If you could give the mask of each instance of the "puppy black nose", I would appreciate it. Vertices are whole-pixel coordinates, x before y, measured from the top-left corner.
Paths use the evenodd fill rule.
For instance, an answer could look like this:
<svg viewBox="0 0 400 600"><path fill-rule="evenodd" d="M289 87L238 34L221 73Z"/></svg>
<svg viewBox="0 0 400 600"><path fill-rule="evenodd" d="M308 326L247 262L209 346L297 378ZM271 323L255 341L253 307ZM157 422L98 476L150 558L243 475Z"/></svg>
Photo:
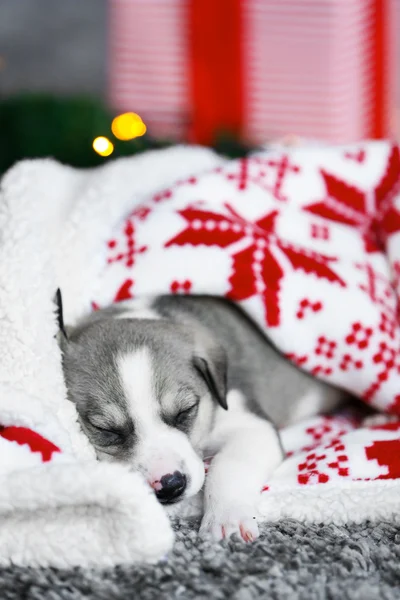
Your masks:
<svg viewBox="0 0 400 600"><path fill-rule="evenodd" d="M180 472L176 471L172 474L166 474L160 479L161 489L156 491L156 495L158 500L162 503L172 503L177 502L180 497L183 493L185 489L187 484L187 480L185 475Z"/></svg>

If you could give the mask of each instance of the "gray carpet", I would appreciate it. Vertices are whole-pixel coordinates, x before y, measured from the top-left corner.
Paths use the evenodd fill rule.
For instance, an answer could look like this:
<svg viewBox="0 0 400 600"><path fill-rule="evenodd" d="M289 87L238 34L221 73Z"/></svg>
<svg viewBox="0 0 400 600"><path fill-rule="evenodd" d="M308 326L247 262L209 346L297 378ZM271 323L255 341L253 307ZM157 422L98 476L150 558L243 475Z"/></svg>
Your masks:
<svg viewBox="0 0 400 600"><path fill-rule="evenodd" d="M29 600L137 600L202 599L213 600L229 598L233 600L271 599L309 600L336 599L347 600L400 599L400 528L389 523L369 524L348 527L324 526L305 526L291 519L281 523L265 526L262 537L254 544L246 545L236 540L213 545L206 541L199 542L196 532L196 523L176 524L177 540L174 552L167 561L151 567L122 567L106 571L86 571L79 569L68 571L49 569L40 570L16 568L0 569L0 600L24 599Z"/></svg>

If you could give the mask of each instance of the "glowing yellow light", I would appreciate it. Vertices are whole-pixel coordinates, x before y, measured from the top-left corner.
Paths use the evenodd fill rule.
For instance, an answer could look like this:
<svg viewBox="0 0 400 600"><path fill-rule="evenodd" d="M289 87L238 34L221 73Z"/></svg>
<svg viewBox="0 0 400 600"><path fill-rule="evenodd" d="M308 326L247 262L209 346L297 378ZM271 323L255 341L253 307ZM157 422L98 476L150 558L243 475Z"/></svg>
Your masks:
<svg viewBox="0 0 400 600"><path fill-rule="evenodd" d="M116 116L112 122L111 129L115 137L124 141L130 140L144 135L147 129L140 116L135 113L130 112Z"/></svg>
<svg viewBox="0 0 400 600"><path fill-rule="evenodd" d="M114 150L114 146L111 141L107 138L103 136L100 136L95 138L92 145L94 150L100 155L103 156L107 156L111 155Z"/></svg>

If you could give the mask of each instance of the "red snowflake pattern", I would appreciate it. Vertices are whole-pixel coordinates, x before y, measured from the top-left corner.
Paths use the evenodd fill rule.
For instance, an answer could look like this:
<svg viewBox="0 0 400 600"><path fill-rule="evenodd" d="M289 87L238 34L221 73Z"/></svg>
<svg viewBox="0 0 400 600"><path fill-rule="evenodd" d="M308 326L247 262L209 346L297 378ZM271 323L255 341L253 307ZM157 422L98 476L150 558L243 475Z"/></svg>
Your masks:
<svg viewBox="0 0 400 600"><path fill-rule="evenodd" d="M372 328L368 327L364 327L360 322L352 323L351 329L351 333L346 336L345 340L348 345L354 344L360 349L365 350L368 346L373 332Z"/></svg>
<svg viewBox="0 0 400 600"><path fill-rule="evenodd" d="M400 189L400 155L398 146L393 146L389 158L386 172L376 187L373 193L374 206L369 208L367 194L321 169L321 173L326 189L326 198L305 206L304 210L329 220L353 226L359 229L363 235L367 252L376 252L385 245L388 236L400 230L400 214L393 204L393 197Z"/></svg>
<svg viewBox="0 0 400 600"><path fill-rule="evenodd" d="M376 479L380 480L383 479L393 479L400 478L400 439L393 440L378 440L373 442L372 445L365 448L365 453L368 460L373 460L377 462L379 466L386 467L388 472L385 474L379 475Z"/></svg>
<svg viewBox="0 0 400 600"><path fill-rule="evenodd" d="M326 451L333 451L336 455L334 460L328 463L328 467L335 470L340 477L345 477L349 476L349 460L348 455L344 453L345 451L345 445L340 437L348 432L344 429L343 431L339 431L336 437L330 441L330 443L325 446Z"/></svg>
<svg viewBox="0 0 400 600"><path fill-rule="evenodd" d="M300 167L297 165L291 164L288 155L283 155L277 159L272 159L267 161L268 166L272 167L276 169L276 180L272 190L272 192L276 199L282 201L286 201L287 197L282 194L282 188L285 175L291 172L296 174L300 172Z"/></svg>
<svg viewBox="0 0 400 600"><path fill-rule="evenodd" d="M300 367L304 365L308 362L309 358L307 355L303 355L299 356L294 353L288 353L284 356Z"/></svg>
<svg viewBox="0 0 400 600"><path fill-rule="evenodd" d="M400 261L396 260L398 261L393 261L392 265L393 279L393 285L395 289L399 292L400 284Z"/></svg>
<svg viewBox="0 0 400 600"><path fill-rule="evenodd" d="M299 474L298 475L298 483L303 485L319 483L326 483L329 481L329 477L326 473L322 472L318 469L318 462L322 461L326 459L326 454L319 454L312 452L306 456L305 461L299 464L298 467Z"/></svg>
<svg viewBox="0 0 400 600"><path fill-rule="evenodd" d="M130 217L133 217L143 221L146 219L151 212L151 208L145 205L141 205L134 209L130 215Z"/></svg>
<svg viewBox="0 0 400 600"><path fill-rule="evenodd" d="M307 312L316 313L322 310L323 306L322 301L311 302L309 299L305 298L300 301L298 309L296 313L296 317L300 320L304 318Z"/></svg>
<svg viewBox="0 0 400 600"><path fill-rule="evenodd" d="M114 298L114 302L118 302L134 298L131 290L133 283L134 283L132 279L128 279L124 281L124 282L120 287L117 292Z"/></svg>
<svg viewBox="0 0 400 600"><path fill-rule="evenodd" d="M310 234L313 239L317 239L325 241L328 241L330 238L330 231L328 226L314 223L310 223Z"/></svg>
<svg viewBox="0 0 400 600"><path fill-rule="evenodd" d="M329 359L333 359L334 357L335 351L337 344L335 341L329 340L323 336L318 336L317 343L314 351L316 355L320 356L320 355L324 356Z"/></svg>
<svg viewBox="0 0 400 600"><path fill-rule="evenodd" d="M328 416L319 423L310 427L306 428L306 433L311 436L314 441L319 442L322 438L326 437L327 434L332 432L332 427L330 422L331 420Z"/></svg>
<svg viewBox="0 0 400 600"><path fill-rule="evenodd" d="M339 369L343 371L347 371L353 369L353 368L357 369L361 369L363 366L363 361L362 361L358 359L354 359L349 353L343 355L339 364Z"/></svg>
<svg viewBox="0 0 400 600"><path fill-rule="evenodd" d="M116 262L123 262L126 267L132 267L135 262L135 258L137 254L141 254L147 250L147 246L137 247L135 241L135 229L132 221L129 217L125 223L124 232L124 249L118 251L118 253L108 258L107 260L109 264ZM107 243L109 250L118 250L118 243L113 239Z"/></svg>
<svg viewBox="0 0 400 600"><path fill-rule="evenodd" d="M164 200L168 200L168 199L172 198L173 193L171 189L166 189L160 192L159 192L153 196L153 201L156 203L158 203Z"/></svg>
<svg viewBox="0 0 400 600"><path fill-rule="evenodd" d="M356 152L348 152L350 151L345 152L344 157L349 160L351 160L357 162L361 164L365 161L366 157L366 153L365 149L360 149Z"/></svg>
<svg viewBox="0 0 400 600"><path fill-rule="evenodd" d="M248 190L249 182L272 194L278 201L286 201L287 197L282 192L283 186L285 179L290 173L297 174L301 171L299 166L291 163L288 155L285 154L274 159L257 157L240 159L235 164L235 171L226 174L227 179L237 183L237 190L242 191Z"/></svg>
<svg viewBox="0 0 400 600"><path fill-rule="evenodd" d="M374 354L372 360L377 365L381 368L373 383L369 387L362 395L362 398L368 402L370 402L381 387L383 383L387 381L391 373L396 370L400 374L399 352L399 348L388 345L386 342L379 342L379 351ZM395 401L389 408L388 411L398 412L398 408Z"/></svg>
<svg viewBox="0 0 400 600"><path fill-rule="evenodd" d="M396 302L391 282L387 277L377 272L369 262L364 263L355 263L356 268L365 274L365 282L358 285L359 289L365 292L373 303L378 305L388 312L394 315Z"/></svg>
<svg viewBox="0 0 400 600"><path fill-rule="evenodd" d="M337 474L342 477L345 477L349 475L349 469L347 465L348 461L348 456L346 455L338 455L337 460L332 462L328 463L328 467L337 471Z"/></svg>
<svg viewBox="0 0 400 600"><path fill-rule="evenodd" d="M333 368L331 367L327 367L323 365L319 364L318 364L312 368L310 372L315 376L319 376L322 375L328 376L332 374L333 372Z"/></svg>
<svg viewBox="0 0 400 600"><path fill-rule="evenodd" d="M345 283L330 267L330 262L336 262L335 258L292 245L278 237L276 230L276 220L279 214L277 210L272 211L255 222L246 221L226 203L227 216L192 207L177 212L186 220L186 228L172 239L167 242L165 246L190 244L194 246L203 245L226 248L242 239L248 242L245 248L232 255L233 275L229 278L230 288L226 296L233 300L240 301L258 295L263 299L267 324L272 327L279 325L280 319L279 293L284 274L280 261L282 254L288 260L294 270L299 270L345 287Z"/></svg>
<svg viewBox="0 0 400 600"><path fill-rule="evenodd" d="M175 294L178 293L183 293L187 294L191 291L192 285L191 281L187 280L180 282L176 280L175 280L171 283L170 287L170 291Z"/></svg>
<svg viewBox="0 0 400 600"><path fill-rule="evenodd" d="M386 333L391 339L395 339L396 332L398 325L398 323L396 319L392 317L388 317L386 313L381 312L380 316L380 320L379 329L382 333Z"/></svg>
<svg viewBox="0 0 400 600"><path fill-rule="evenodd" d="M388 408L388 412L397 415L397 416L400 415L400 394L398 395L396 395L392 403Z"/></svg>

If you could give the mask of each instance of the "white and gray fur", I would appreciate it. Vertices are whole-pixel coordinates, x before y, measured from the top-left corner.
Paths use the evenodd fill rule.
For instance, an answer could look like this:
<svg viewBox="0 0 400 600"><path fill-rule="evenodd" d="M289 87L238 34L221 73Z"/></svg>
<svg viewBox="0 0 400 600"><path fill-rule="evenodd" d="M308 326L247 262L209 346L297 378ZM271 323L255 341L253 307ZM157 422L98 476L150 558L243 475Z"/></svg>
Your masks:
<svg viewBox="0 0 400 600"><path fill-rule="evenodd" d="M239 307L225 299L208 296L161 296L147 301L127 301L93 313L63 338L62 344L64 373L69 397L76 405L82 427L93 445L100 460L124 461L144 475L162 503L174 503L199 492L204 483L203 457L214 456L204 486L204 514L201 531L211 533L216 540L238 532L246 542L258 536L256 508L261 488L284 458L277 428L335 407L342 397L341 392L307 375L279 354L261 331Z"/></svg>

